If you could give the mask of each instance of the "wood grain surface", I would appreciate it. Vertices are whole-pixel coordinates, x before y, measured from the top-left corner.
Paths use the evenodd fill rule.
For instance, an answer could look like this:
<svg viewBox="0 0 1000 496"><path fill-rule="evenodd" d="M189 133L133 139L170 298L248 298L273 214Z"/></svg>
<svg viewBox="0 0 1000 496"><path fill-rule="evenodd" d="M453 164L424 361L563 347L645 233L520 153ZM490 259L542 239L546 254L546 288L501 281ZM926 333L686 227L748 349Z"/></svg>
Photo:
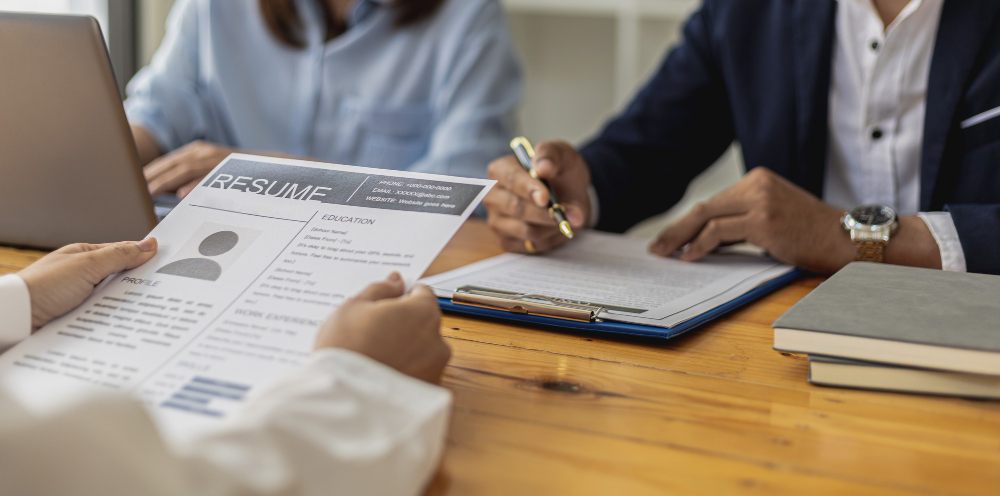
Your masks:
<svg viewBox="0 0 1000 496"><path fill-rule="evenodd" d="M445 458L427 493L434 495L623 494L792 494L897 494L1000 495L1000 402L993 402L818 387L808 384L806 357L774 351L771 322L822 281L806 278L700 329L669 341L611 338L595 334L566 333L446 315L442 331L455 352L443 384L454 392L455 404ZM500 253L496 240L483 223L470 220L427 272L439 273ZM37 259L42 253L0 248L0 273L17 270Z"/></svg>

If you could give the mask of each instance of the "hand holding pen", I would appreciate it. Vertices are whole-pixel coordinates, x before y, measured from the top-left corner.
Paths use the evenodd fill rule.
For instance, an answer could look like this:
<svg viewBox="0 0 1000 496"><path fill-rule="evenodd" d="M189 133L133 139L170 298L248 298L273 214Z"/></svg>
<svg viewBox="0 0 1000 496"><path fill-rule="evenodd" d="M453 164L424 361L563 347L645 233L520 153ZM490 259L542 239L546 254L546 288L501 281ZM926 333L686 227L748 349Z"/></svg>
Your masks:
<svg viewBox="0 0 1000 496"><path fill-rule="evenodd" d="M570 223L567 219L564 206L560 203L555 193L546 181L540 178L533 167L535 156L534 148L526 138L522 137L517 137L512 140L510 145L522 167L531 177L540 181L548 191L549 197L547 204L549 215L557 224L561 233L570 240L575 236Z"/></svg>
<svg viewBox="0 0 1000 496"><path fill-rule="evenodd" d="M586 226L591 213L590 184L589 171L581 156L569 144L562 142L544 142L534 149L526 138L515 138L510 144L516 155L504 157L490 164L489 176L499 182L483 202L489 213L489 224L498 235L506 251L532 253L548 251L565 243Z"/></svg>

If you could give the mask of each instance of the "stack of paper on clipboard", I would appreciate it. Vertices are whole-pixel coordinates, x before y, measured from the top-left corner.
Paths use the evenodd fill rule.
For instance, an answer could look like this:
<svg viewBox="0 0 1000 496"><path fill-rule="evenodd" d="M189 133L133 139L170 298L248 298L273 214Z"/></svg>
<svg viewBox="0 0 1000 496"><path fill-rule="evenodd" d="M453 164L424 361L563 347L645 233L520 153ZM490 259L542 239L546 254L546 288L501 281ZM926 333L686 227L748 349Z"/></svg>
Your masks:
<svg viewBox="0 0 1000 496"><path fill-rule="evenodd" d="M658 257L647 252L645 241L618 235L588 232L551 253L539 256L505 254L422 280L433 288L447 311L551 326L668 338L684 332L781 287L797 277L799 272L770 258L740 254L713 254L698 262L683 262L676 259Z"/></svg>

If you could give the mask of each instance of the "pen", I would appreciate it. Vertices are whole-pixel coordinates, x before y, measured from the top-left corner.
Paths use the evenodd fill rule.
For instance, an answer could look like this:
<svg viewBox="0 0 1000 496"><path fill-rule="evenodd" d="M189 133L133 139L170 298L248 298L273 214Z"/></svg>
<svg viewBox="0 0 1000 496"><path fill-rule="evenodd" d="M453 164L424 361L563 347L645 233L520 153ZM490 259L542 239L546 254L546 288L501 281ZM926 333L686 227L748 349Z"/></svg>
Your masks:
<svg viewBox="0 0 1000 496"><path fill-rule="evenodd" d="M510 142L510 146L513 150L521 165L529 174L533 178L537 179L543 183L548 191L550 196L548 206L548 212L551 218L556 221L561 232L569 239L573 239L574 233L568 220L567 219L565 209L559 202L554 192L547 182L539 177L533 168L534 150L532 145L529 140L523 137L516 137Z"/></svg>

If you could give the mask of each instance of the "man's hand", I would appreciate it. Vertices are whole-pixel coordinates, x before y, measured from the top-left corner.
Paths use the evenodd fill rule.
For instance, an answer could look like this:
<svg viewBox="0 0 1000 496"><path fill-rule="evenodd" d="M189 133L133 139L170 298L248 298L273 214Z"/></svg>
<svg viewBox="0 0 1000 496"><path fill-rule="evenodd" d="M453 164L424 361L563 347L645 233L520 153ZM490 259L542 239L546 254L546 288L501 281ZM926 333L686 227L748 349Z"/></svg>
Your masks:
<svg viewBox="0 0 1000 496"><path fill-rule="evenodd" d="M154 196L165 193L175 192L181 198L185 197L199 184L201 180L229 155L235 150L204 141L196 141L152 161L144 169L145 177L148 183L150 194Z"/></svg>
<svg viewBox="0 0 1000 496"><path fill-rule="evenodd" d="M844 211L823 203L820 199L767 169L759 167L753 169L737 184L706 202L697 205L685 216L662 232L650 246L650 251L666 257L688 244L680 259L687 261L698 260L723 244L747 241L765 249L776 259L819 274L831 274L854 260L855 247L840 222Z"/></svg>
<svg viewBox="0 0 1000 496"><path fill-rule="evenodd" d="M531 241L538 252L546 251L561 245L567 241L547 212L549 193L541 181L532 178L522 167L514 155L510 155L496 160L489 165L488 172L490 178L499 181L483 201L488 211L488 223L500 239L505 250L513 252L526 252L525 241ZM533 166L540 178L546 180L553 189L566 210L567 218L575 229L581 229L588 225L591 207L588 189L591 180L589 170L583 159L572 146L564 142L544 142L537 147Z"/></svg>
<svg viewBox="0 0 1000 496"><path fill-rule="evenodd" d="M30 296L33 331L80 305L93 291L95 286L111 274L138 267L148 261L157 251L157 242L155 238L149 238L140 242L126 242L96 245L90 244L76 244L67 246L49 254L17 274L26 282Z"/></svg>
<svg viewBox="0 0 1000 496"><path fill-rule="evenodd" d="M418 285L408 294L404 295L405 285L398 273L393 273L388 280L369 286L358 295L344 303L324 324L318 335L315 348L342 348L360 353L389 366L407 375L432 383L438 383L452 352L440 334L441 312L434 294L426 286Z"/></svg>

